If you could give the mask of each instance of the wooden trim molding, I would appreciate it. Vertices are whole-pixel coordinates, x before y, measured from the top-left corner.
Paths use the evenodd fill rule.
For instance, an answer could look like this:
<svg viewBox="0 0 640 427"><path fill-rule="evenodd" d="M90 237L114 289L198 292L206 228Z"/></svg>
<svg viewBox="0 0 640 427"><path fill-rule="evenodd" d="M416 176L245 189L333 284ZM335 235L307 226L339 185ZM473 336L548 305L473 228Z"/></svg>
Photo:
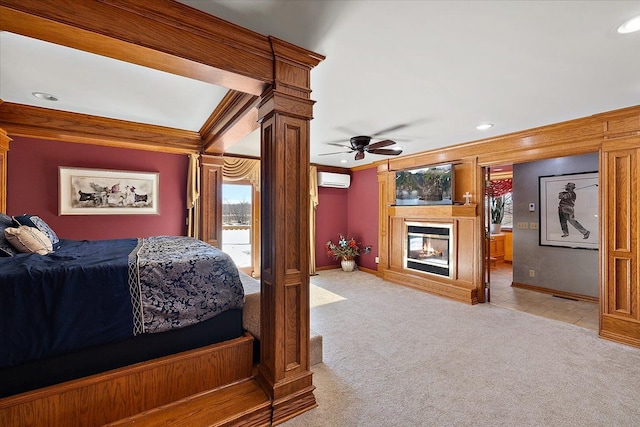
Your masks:
<svg viewBox="0 0 640 427"><path fill-rule="evenodd" d="M477 158L479 164L486 166L504 163L517 163L542 160L550 158L598 152L605 138L606 123L615 122L616 136L632 135L640 131L640 125L637 118L640 114L640 105L586 117L494 137L436 149L394 159L388 159L388 169L392 171L460 160L464 158Z"/></svg>
<svg viewBox="0 0 640 427"><path fill-rule="evenodd" d="M13 136L21 136L113 147L146 150L173 153L197 153L201 151L202 142L198 133L165 127L125 121L43 108L5 102L0 105L0 126Z"/></svg>

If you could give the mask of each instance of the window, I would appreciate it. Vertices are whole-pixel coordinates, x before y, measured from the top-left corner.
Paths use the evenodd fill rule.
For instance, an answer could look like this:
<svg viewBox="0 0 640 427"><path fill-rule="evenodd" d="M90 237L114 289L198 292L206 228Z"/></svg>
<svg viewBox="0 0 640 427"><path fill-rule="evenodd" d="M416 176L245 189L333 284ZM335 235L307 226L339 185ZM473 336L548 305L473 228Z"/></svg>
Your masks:
<svg viewBox="0 0 640 427"><path fill-rule="evenodd" d="M504 215L502 223L502 228L508 228L513 229L513 205L512 192L509 192L503 195L504 203Z"/></svg>
<svg viewBox="0 0 640 427"><path fill-rule="evenodd" d="M252 225L253 209L252 211L253 188L251 184L222 184L222 196L223 200L222 209L222 220L223 224L222 243L222 250L230 255L235 262L238 268L252 268Z"/></svg>

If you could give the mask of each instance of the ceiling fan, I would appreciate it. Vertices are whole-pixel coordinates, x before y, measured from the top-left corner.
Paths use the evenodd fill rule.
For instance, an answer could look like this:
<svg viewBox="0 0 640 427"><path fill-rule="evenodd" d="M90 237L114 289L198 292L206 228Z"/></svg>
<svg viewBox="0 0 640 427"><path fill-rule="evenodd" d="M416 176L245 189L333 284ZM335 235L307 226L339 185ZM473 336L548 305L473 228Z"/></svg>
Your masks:
<svg viewBox="0 0 640 427"><path fill-rule="evenodd" d="M355 136L350 139L350 146L343 144L329 142L328 144L348 148L350 151L345 151L320 154L321 155L329 155L356 152L355 160L359 160L364 159L365 153L369 153L383 155L398 155L402 153L402 151L399 147L396 149L383 148L396 144L397 142L387 139L370 144L372 137L370 136Z"/></svg>

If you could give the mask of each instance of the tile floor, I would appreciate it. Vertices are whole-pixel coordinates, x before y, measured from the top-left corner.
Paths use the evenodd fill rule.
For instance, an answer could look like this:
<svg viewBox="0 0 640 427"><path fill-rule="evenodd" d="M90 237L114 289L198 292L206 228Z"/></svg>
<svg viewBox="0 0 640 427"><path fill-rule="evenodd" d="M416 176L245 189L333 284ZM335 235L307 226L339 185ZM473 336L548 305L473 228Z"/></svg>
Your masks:
<svg viewBox="0 0 640 427"><path fill-rule="evenodd" d="M511 264L503 263L498 263L497 268L491 270L491 303L498 306L526 312L536 315L571 323L582 327L598 331L599 307L597 303L582 301L576 301L555 297L549 294L511 287L512 279L512 269Z"/></svg>

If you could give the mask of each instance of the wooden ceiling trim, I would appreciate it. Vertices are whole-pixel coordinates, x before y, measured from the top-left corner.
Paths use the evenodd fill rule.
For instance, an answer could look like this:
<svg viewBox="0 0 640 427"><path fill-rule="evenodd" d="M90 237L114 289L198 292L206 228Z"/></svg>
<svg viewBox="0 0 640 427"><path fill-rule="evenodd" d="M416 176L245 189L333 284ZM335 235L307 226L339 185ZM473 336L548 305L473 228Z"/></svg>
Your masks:
<svg viewBox="0 0 640 427"><path fill-rule="evenodd" d="M150 125L100 117L74 113L4 102L0 106L0 127L13 136L20 136L115 147L147 150L174 153L199 153L202 145L200 135L196 132L180 130L161 126Z"/></svg>
<svg viewBox="0 0 640 427"><path fill-rule="evenodd" d="M0 29L7 31L132 63L180 75L256 95L260 94L273 79L272 53L268 38L207 14L201 13L181 4L164 0L149 2L113 0L107 2L96 0L87 0L75 2L61 2L54 0L2 0ZM185 24L174 16L186 19ZM142 26L146 31L139 31Z"/></svg>
<svg viewBox="0 0 640 427"><path fill-rule="evenodd" d="M446 147L389 160L389 170L398 170L432 164L442 163L469 157L477 157L480 164L498 164L505 161L527 161L581 154L598 151L605 139L605 122L615 120L617 133L622 132L617 129L624 125L634 121L633 117L640 114L640 105L623 109L513 133Z"/></svg>
<svg viewBox="0 0 640 427"><path fill-rule="evenodd" d="M211 154L214 153L223 153L234 144L259 127L257 106L259 101L259 97L236 91L229 91L199 131L203 142L203 152Z"/></svg>

